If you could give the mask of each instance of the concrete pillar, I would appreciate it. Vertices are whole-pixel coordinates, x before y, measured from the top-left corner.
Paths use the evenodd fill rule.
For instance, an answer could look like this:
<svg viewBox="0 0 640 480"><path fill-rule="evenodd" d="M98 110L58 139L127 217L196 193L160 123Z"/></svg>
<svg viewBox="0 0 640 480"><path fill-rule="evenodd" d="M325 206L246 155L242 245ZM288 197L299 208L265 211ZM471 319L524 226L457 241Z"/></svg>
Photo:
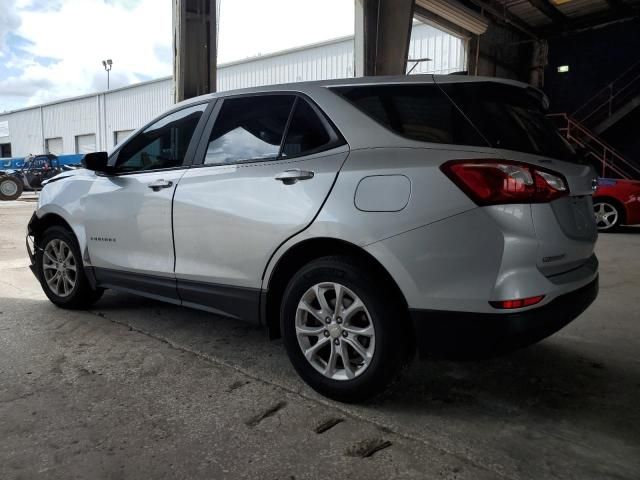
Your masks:
<svg viewBox="0 0 640 480"><path fill-rule="evenodd" d="M356 76L381 75L401 75L406 73L407 60L414 10L414 0L355 0L355 53L354 58Z"/></svg>
<svg viewBox="0 0 640 480"><path fill-rule="evenodd" d="M173 0L174 60L175 100L177 102L200 95L216 91L216 69L217 55L216 0Z"/></svg>
<svg viewBox="0 0 640 480"><path fill-rule="evenodd" d="M530 76L530 84L535 87L541 89L544 87L544 72L548 62L548 41L538 39L533 42L532 56Z"/></svg>

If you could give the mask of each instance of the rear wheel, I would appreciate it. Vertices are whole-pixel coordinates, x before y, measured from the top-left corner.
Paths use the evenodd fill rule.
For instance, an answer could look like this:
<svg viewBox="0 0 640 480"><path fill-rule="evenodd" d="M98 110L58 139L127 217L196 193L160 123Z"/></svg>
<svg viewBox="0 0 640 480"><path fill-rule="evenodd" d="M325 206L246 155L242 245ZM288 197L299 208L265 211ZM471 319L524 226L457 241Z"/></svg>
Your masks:
<svg viewBox="0 0 640 480"><path fill-rule="evenodd" d="M413 348L408 334L406 310L378 278L360 264L344 257L326 257L314 261L302 268L291 280L285 292L281 310L281 323L284 343L290 360L301 377L313 388L320 393L336 400L347 402L362 401L384 390L397 376L408 358L407 350Z"/></svg>
<svg viewBox="0 0 640 480"><path fill-rule="evenodd" d="M12 176L4 176L0 178L0 200L15 200L19 198L23 191L23 186L21 182L16 178Z"/></svg>
<svg viewBox="0 0 640 480"><path fill-rule="evenodd" d="M64 308L75 309L87 308L98 300L102 295L103 289L93 290L85 274L79 247L73 234L63 227L55 226L46 230L37 243L36 254L36 267L41 285L48 298L56 305Z"/></svg>
<svg viewBox="0 0 640 480"><path fill-rule="evenodd" d="M601 231L615 231L620 226L622 219L622 213L617 205L612 202L604 200L596 200L594 203L594 213L598 229Z"/></svg>

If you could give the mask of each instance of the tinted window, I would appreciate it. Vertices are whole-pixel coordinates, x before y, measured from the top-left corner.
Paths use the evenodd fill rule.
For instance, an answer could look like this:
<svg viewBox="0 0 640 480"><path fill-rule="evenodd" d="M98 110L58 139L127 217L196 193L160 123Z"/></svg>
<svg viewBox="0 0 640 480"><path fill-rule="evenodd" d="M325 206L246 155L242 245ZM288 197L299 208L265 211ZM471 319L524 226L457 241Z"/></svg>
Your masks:
<svg viewBox="0 0 640 480"><path fill-rule="evenodd" d="M335 90L371 117L399 134L412 139L427 142L487 146L487 143L436 85L383 85L374 86L339 87Z"/></svg>
<svg viewBox="0 0 640 480"><path fill-rule="evenodd" d="M320 150L331 142L331 138L323 123L314 110L304 99L298 98L283 148L282 153L282 157L289 157L301 155Z"/></svg>
<svg viewBox="0 0 640 480"><path fill-rule="evenodd" d="M449 97L461 108L492 146L500 148L547 156L567 160L575 160L575 154L573 150L546 116L538 98L522 88L490 82L477 82L457 84L445 84L441 86Z"/></svg>
<svg viewBox="0 0 640 480"><path fill-rule="evenodd" d="M30 161L28 166L31 168L40 169L49 168L51 163L51 161L49 157L45 156L37 156Z"/></svg>
<svg viewBox="0 0 640 480"><path fill-rule="evenodd" d="M340 87L335 90L377 121L399 134L412 139L428 142L501 148L547 156L567 160L576 160L575 153L546 116L538 99L526 89L492 82L470 82L436 85L397 85Z"/></svg>
<svg viewBox="0 0 640 480"><path fill-rule="evenodd" d="M203 104L186 108L164 117L134 137L121 149L116 162L116 167L119 172L141 171L177 167L182 165L191 139L199 120L207 105Z"/></svg>
<svg viewBox="0 0 640 480"><path fill-rule="evenodd" d="M262 160L275 159L278 155L285 129L295 98L290 95L264 95L260 96L225 99L210 136L209 143L204 164L225 164L250 160Z"/></svg>

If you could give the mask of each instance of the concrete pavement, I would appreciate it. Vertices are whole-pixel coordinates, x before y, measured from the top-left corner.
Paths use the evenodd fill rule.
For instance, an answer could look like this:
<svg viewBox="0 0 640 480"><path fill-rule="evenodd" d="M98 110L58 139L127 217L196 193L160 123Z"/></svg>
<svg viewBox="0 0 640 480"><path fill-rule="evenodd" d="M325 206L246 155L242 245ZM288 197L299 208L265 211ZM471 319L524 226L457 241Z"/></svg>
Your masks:
<svg viewBox="0 0 640 480"><path fill-rule="evenodd" d="M208 314L110 291L90 312L68 312L50 305L26 265L24 230L34 204L17 201L0 204L0 478L381 478L640 479L640 242L640 229L600 236L598 250L601 263L601 295L593 306L567 328L538 345L504 357L476 362L425 361L416 363L389 392L367 405L344 405L324 399L302 383L289 364L280 342L268 342L265 331Z"/></svg>

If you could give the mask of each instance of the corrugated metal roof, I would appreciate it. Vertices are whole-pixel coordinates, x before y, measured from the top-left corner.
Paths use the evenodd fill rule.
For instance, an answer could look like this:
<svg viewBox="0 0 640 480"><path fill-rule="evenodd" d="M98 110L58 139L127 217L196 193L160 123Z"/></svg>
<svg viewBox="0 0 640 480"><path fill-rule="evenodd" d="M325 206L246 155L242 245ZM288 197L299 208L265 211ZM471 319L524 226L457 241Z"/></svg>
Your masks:
<svg viewBox="0 0 640 480"><path fill-rule="evenodd" d="M169 76L140 82L108 90L103 90L72 97L67 97L60 99L35 105L20 108L12 110L0 111L0 115L6 115L23 111L65 103L70 101L74 101L88 98L92 98L102 94L112 94L112 93L133 88L142 87L173 79L173 76Z"/></svg>
<svg viewBox="0 0 640 480"><path fill-rule="evenodd" d="M526 23L532 26L544 26L550 24L551 21L548 17L535 7L527 0L513 0L506 3L507 9Z"/></svg>
<svg viewBox="0 0 640 480"><path fill-rule="evenodd" d="M555 7L568 17L572 19L575 19L606 10L610 8L608 3L604 0L571 0L571 1L558 5Z"/></svg>
<svg viewBox="0 0 640 480"><path fill-rule="evenodd" d="M570 20L575 20L592 15L610 10L612 9L607 0L549 0L551 5ZM553 22L545 13L536 7L528 0L505 0L504 4L508 11L519 18L526 23L533 27L543 27L551 25ZM640 4L640 0L619 0L628 5Z"/></svg>

